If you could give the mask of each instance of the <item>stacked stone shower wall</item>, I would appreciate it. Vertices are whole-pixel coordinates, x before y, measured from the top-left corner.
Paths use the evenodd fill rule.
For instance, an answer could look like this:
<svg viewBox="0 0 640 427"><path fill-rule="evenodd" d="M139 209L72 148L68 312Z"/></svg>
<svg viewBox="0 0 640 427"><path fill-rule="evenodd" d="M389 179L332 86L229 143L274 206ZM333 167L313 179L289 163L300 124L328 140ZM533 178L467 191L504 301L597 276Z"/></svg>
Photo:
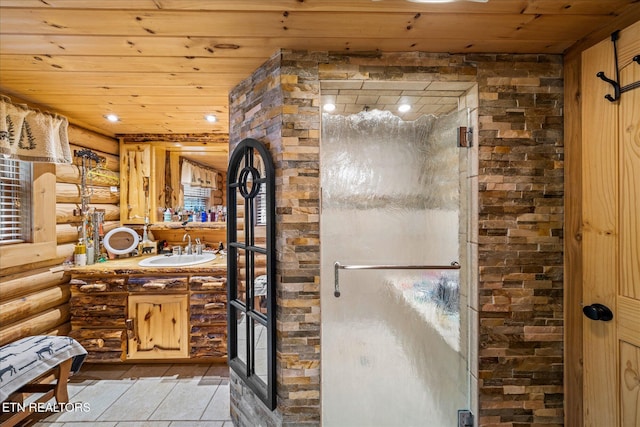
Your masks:
<svg viewBox="0 0 640 427"><path fill-rule="evenodd" d="M477 81L479 96L479 123L478 208L477 229L472 231L478 251L477 283L471 285L478 298L471 297L475 333L480 346L471 361L472 383L477 384L479 408L476 416L480 426L562 425L562 365L563 173L562 104L563 100L562 57L558 55L460 55L413 53L366 55L339 55L282 50L230 93L232 147L247 136L265 142L273 155L277 171L277 359L278 409L270 413L232 373L232 416L237 426L281 426L320 425L320 324L319 179L320 79L336 79Z"/></svg>

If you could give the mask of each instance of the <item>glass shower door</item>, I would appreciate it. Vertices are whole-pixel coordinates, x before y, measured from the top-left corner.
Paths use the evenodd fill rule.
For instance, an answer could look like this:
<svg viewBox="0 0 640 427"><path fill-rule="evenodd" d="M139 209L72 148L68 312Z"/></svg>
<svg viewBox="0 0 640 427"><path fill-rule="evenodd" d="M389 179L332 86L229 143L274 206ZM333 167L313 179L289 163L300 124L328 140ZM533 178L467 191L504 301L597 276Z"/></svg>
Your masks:
<svg viewBox="0 0 640 427"><path fill-rule="evenodd" d="M461 254L460 224L466 224L460 209L460 164L466 160L456 143L457 126L467 126L467 111L462 111L440 118L425 116L413 122L404 122L391 113L374 110L349 116L323 115L321 157L322 208L321 218L322 420L323 426L420 426L441 427L457 425L457 410L469 408L469 387L466 294L461 288L460 274L467 266Z"/></svg>

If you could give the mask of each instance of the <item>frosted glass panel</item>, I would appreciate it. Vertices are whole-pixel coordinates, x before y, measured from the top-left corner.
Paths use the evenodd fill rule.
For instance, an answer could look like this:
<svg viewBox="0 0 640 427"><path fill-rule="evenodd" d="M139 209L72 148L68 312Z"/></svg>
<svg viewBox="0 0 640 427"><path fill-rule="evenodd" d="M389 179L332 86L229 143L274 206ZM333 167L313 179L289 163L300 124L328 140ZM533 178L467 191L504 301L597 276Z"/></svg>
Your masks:
<svg viewBox="0 0 640 427"><path fill-rule="evenodd" d="M391 113L374 110L349 116L323 115L321 151L322 212L321 219L322 407L323 426L457 426L457 410L469 407L466 332L466 314L462 309L459 270L339 270L341 297L334 297L334 263L357 265L449 265L460 260L459 228L460 220L460 150L457 146L457 126L467 126L467 111L459 112L440 118L425 116L413 122L404 122Z"/></svg>

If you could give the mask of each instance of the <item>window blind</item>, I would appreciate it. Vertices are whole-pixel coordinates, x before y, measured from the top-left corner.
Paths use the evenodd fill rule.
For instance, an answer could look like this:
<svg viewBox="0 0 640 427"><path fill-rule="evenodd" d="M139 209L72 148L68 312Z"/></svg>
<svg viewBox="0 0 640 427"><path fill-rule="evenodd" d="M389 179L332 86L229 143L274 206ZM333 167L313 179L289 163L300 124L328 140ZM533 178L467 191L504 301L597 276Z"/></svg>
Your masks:
<svg viewBox="0 0 640 427"><path fill-rule="evenodd" d="M31 163L17 160L0 158L0 178L1 182L0 191L0 244L6 244L26 242L31 240L31 191L32 185L31 181L32 171Z"/></svg>
<svg viewBox="0 0 640 427"><path fill-rule="evenodd" d="M199 211L206 210L209 203L211 192L211 188L197 187L193 187L189 185L184 185L183 189L184 193L183 200L184 198L184 206L185 210L195 211L197 210Z"/></svg>
<svg viewBox="0 0 640 427"><path fill-rule="evenodd" d="M266 225L266 217L267 213L266 200L266 185L262 184L260 190L256 197L256 216L255 214L256 221L256 225Z"/></svg>

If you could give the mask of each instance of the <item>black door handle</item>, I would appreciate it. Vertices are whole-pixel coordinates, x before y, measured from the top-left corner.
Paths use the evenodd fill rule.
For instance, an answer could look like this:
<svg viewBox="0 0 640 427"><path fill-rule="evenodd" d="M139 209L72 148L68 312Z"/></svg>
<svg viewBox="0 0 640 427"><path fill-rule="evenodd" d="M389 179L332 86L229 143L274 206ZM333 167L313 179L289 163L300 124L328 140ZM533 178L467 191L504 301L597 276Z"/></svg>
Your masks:
<svg viewBox="0 0 640 427"><path fill-rule="evenodd" d="M585 316L593 320L609 321L613 319L613 314L611 310L604 305L595 303L588 306L584 306L582 310Z"/></svg>

